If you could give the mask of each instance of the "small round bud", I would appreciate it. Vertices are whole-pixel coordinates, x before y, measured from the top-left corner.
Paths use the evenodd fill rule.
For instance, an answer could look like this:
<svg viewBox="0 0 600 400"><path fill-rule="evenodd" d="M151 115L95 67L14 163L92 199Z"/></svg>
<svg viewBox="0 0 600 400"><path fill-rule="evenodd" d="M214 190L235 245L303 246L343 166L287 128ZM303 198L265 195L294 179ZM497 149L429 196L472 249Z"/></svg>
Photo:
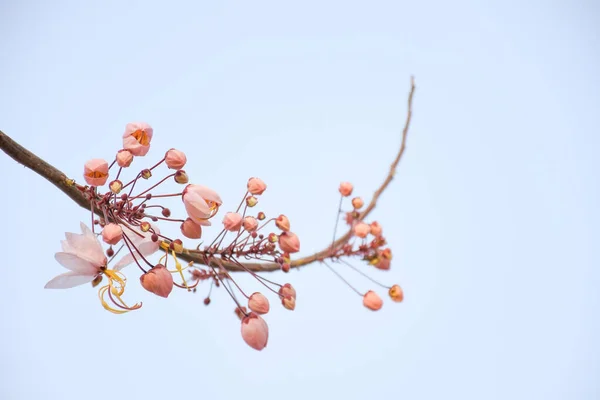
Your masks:
<svg viewBox="0 0 600 400"><path fill-rule="evenodd" d="M244 218L243 222L243 226L246 231L251 232L255 232L258 227L258 223L257 219L251 216L248 216Z"/></svg>
<svg viewBox="0 0 600 400"><path fill-rule="evenodd" d="M145 221L140 224L140 230L145 233L149 231L151 227L150 223L146 221Z"/></svg>
<svg viewBox="0 0 600 400"><path fill-rule="evenodd" d="M250 196L246 197L246 203L248 207L253 207L258 203L258 199L254 196Z"/></svg>
<svg viewBox="0 0 600 400"><path fill-rule="evenodd" d="M279 248L286 253L294 253L299 252L300 248L300 243L299 239L295 233L289 232L283 232L279 237Z"/></svg>
<svg viewBox="0 0 600 400"><path fill-rule="evenodd" d="M252 177L254 178L250 178L247 184L248 193L249 192L253 195L260 195L265 191L267 187L266 185L261 179Z"/></svg>
<svg viewBox="0 0 600 400"><path fill-rule="evenodd" d="M352 204L355 210L356 209L361 209L364 204L363 200L359 197L356 197L352 199Z"/></svg>
<svg viewBox="0 0 600 400"><path fill-rule="evenodd" d="M281 264L281 269L284 273L288 273L289 272L291 267L289 263L285 263Z"/></svg>
<svg viewBox="0 0 600 400"><path fill-rule="evenodd" d="M178 170L175 174L174 179L177 183L182 184L186 184L190 181L186 172L182 170Z"/></svg>
<svg viewBox="0 0 600 400"><path fill-rule="evenodd" d="M381 298L373 291L369 290L363 297L363 305L367 308L374 311L381 309L383 302Z"/></svg>
<svg viewBox="0 0 600 400"><path fill-rule="evenodd" d="M117 163L120 167L125 168L130 166L134 158L133 154L128 150L124 149L118 151L116 158Z"/></svg>
<svg viewBox="0 0 600 400"><path fill-rule="evenodd" d="M399 285L395 284L390 288L388 293L391 299L396 302L402 302L404 297L403 291L401 287Z"/></svg>
<svg viewBox="0 0 600 400"><path fill-rule="evenodd" d="M282 300L283 307L291 311L293 311L295 308L296 302L296 298L289 295L287 296L285 296Z"/></svg>
<svg viewBox="0 0 600 400"><path fill-rule="evenodd" d="M353 185L349 182L342 182L339 187L339 191L342 196L347 197L351 195L353 190Z"/></svg>
<svg viewBox="0 0 600 400"><path fill-rule="evenodd" d="M382 228L380 224L376 221L373 221L370 225L370 231L372 235L376 236L380 236L382 233Z"/></svg>
<svg viewBox="0 0 600 400"><path fill-rule="evenodd" d="M169 248L174 251L178 254L182 253L184 248L181 240L180 239L176 239L170 243Z"/></svg>
<svg viewBox="0 0 600 400"><path fill-rule="evenodd" d="M200 225L195 222L190 218L187 218L181 225L180 229L181 229L182 234L186 237L190 239L197 239L201 238L202 234L202 229Z"/></svg>
<svg viewBox="0 0 600 400"><path fill-rule="evenodd" d="M152 177L152 173L149 169L145 169L141 171L141 176L142 178L147 180L148 179L151 177Z"/></svg>
<svg viewBox="0 0 600 400"><path fill-rule="evenodd" d="M290 224L289 219L283 214L278 217L277 218L275 222L277 227L283 231L289 231L290 229Z"/></svg>
<svg viewBox="0 0 600 400"><path fill-rule="evenodd" d="M165 162L168 168L171 169L179 170L184 167L187 161L185 154L181 151L172 148L166 152L165 157Z"/></svg>
<svg viewBox="0 0 600 400"><path fill-rule="evenodd" d="M278 236L274 233L269 233L268 238L269 242L272 243L277 243L278 241Z"/></svg>
<svg viewBox="0 0 600 400"><path fill-rule="evenodd" d="M236 232L240 230L242 226L243 220L243 219L242 215L238 213L229 212L225 214L223 221L222 220L225 230L233 232Z"/></svg>
<svg viewBox="0 0 600 400"><path fill-rule="evenodd" d="M366 237L370 232L370 226L367 224L363 222L359 222L354 226L353 230L355 235L360 238L366 238Z"/></svg>
<svg viewBox="0 0 600 400"><path fill-rule="evenodd" d="M108 257L110 257L114 256L115 252L112 247L109 247L106 251L107 258Z"/></svg>
<svg viewBox="0 0 600 400"><path fill-rule="evenodd" d="M258 213L257 218L260 221L264 220L266 217L265 213L261 211L261 212Z"/></svg>
<svg viewBox="0 0 600 400"><path fill-rule="evenodd" d="M268 299L260 292L255 292L249 297L248 304L248 308L253 311L259 314L265 314L269 312L270 307Z"/></svg>
<svg viewBox="0 0 600 400"><path fill-rule="evenodd" d="M162 215L166 218L169 218L171 216L171 212L170 209L166 208L165 207L162 211Z"/></svg>
<svg viewBox="0 0 600 400"><path fill-rule="evenodd" d="M110 182L109 187L112 193L117 194L119 194L122 189L123 185L121 181L119 180L112 180L114 181Z"/></svg>
<svg viewBox="0 0 600 400"><path fill-rule="evenodd" d="M121 240L123 235L123 231L121 227L117 224L113 223L109 223L103 228L102 233L102 237L104 242L111 245L115 245Z"/></svg>
<svg viewBox="0 0 600 400"><path fill-rule="evenodd" d="M210 297L206 297L203 301L204 305L208 306L209 305L211 301Z"/></svg>

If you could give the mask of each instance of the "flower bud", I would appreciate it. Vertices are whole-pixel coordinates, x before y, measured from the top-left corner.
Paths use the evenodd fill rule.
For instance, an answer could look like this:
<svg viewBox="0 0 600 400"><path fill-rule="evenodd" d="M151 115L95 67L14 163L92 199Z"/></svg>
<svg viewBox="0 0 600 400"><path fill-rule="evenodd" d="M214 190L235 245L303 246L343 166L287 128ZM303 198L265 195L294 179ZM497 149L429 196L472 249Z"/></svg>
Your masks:
<svg viewBox="0 0 600 400"><path fill-rule="evenodd" d="M144 156L149 152L150 144L153 134L153 130L150 125L144 122L138 122L134 123L127 123L125 131L123 135L123 148L129 150L134 156Z"/></svg>
<svg viewBox="0 0 600 400"><path fill-rule="evenodd" d="M277 227L283 231L289 231L290 229L290 224L289 219L283 214L278 217L277 218L275 222Z"/></svg>
<svg viewBox="0 0 600 400"><path fill-rule="evenodd" d="M258 227L258 223L257 219L251 216L248 216L244 218L243 225L244 229L249 232L254 232Z"/></svg>
<svg viewBox="0 0 600 400"><path fill-rule="evenodd" d="M170 250L171 250L178 254L182 253L184 248L183 245L182 241L180 239L176 239L172 241L169 246Z"/></svg>
<svg viewBox="0 0 600 400"><path fill-rule="evenodd" d="M246 316L242 319L241 328L242 339L252 348L259 351L266 347L268 340L268 327L265 321L256 313L253 312Z"/></svg>
<svg viewBox="0 0 600 400"><path fill-rule="evenodd" d="M165 162L168 168L171 169L179 170L184 167L187 161L185 154L181 151L172 148L165 153Z"/></svg>
<svg viewBox="0 0 600 400"><path fill-rule="evenodd" d="M265 314L269 311L270 307L268 299L264 295L259 292L255 292L249 297L248 304L248 308L253 311L259 314Z"/></svg>
<svg viewBox="0 0 600 400"><path fill-rule="evenodd" d="M347 197L351 195L353 190L353 185L349 182L342 182L339 187L339 191L342 196Z"/></svg>
<svg viewBox="0 0 600 400"><path fill-rule="evenodd" d="M289 272L291 267L289 263L282 263L281 265L281 269L284 273L288 273Z"/></svg>
<svg viewBox="0 0 600 400"><path fill-rule="evenodd" d="M210 297L206 297L203 301L203 303L207 306L209 305L211 301Z"/></svg>
<svg viewBox="0 0 600 400"><path fill-rule="evenodd" d="M376 236L380 236L382 233L382 228L380 224L376 221L373 221L370 225L370 231L372 235Z"/></svg>
<svg viewBox="0 0 600 400"><path fill-rule="evenodd" d="M151 227L150 223L146 221L145 221L140 224L140 230L145 233L149 231Z"/></svg>
<svg viewBox="0 0 600 400"><path fill-rule="evenodd" d="M87 184L91 186L103 186L106 182L108 178L109 174L109 168L108 164L105 160L101 159L91 159L85 163L84 168L84 178Z"/></svg>
<svg viewBox="0 0 600 400"><path fill-rule="evenodd" d="M184 236L190 239L197 239L201 238L202 234L202 229L200 225L194 222L191 218L188 218L181 224L180 229Z"/></svg>
<svg viewBox="0 0 600 400"><path fill-rule="evenodd" d="M295 298L296 298L296 292L292 285L288 283L287 283L280 287L278 294L284 298L288 296Z"/></svg>
<svg viewBox="0 0 600 400"><path fill-rule="evenodd" d="M292 311L295 309L296 301L295 297L290 296L288 295L282 299L282 303L284 307L285 308L291 311Z"/></svg>
<svg viewBox="0 0 600 400"><path fill-rule="evenodd" d="M375 311L381 309L383 302L381 298L374 291L369 290L363 297L363 305L369 309Z"/></svg>
<svg viewBox="0 0 600 400"><path fill-rule="evenodd" d="M113 223L109 223L103 228L102 233L102 237L104 242L108 244L113 245L117 244L122 238L123 234L122 228L117 224Z"/></svg>
<svg viewBox="0 0 600 400"><path fill-rule="evenodd" d="M185 171L181 170L178 170L175 174L174 179L177 183L182 184L186 184L190 181L189 180L188 176Z"/></svg>
<svg viewBox="0 0 600 400"><path fill-rule="evenodd" d="M229 212L225 214L223 221L224 228L228 231L234 232L240 230L242 226L243 220L242 215L238 213Z"/></svg>
<svg viewBox="0 0 600 400"><path fill-rule="evenodd" d="M279 237L279 246L281 250L287 253L297 253L300 249L300 242L298 236L291 232L283 232Z"/></svg>
<svg viewBox="0 0 600 400"><path fill-rule="evenodd" d="M252 177L248 181L247 186L248 192L249 192L253 195L260 195L265 191L267 187L266 185L261 179Z"/></svg>
<svg viewBox="0 0 600 400"><path fill-rule="evenodd" d="M250 196L246 197L246 203L248 207L253 207L258 203L258 199L254 196Z"/></svg>
<svg viewBox="0 0 600 400"><path fill-rule="evenodd" d="M117 194L119 194L122 189L123 185L121 181L119 180L113 180L109 185L109 187L112 193Z"/></svg>
<svg viewBox="0 0 600 400"><path fill-rule="evenodd" d="M173 289L173 279L171 274L164 265L158 264L149 271L141 276L140 279L141 285L147 290L161 297L167 298Z"/></svg>
<svg viewBox="0 0 600 400"><path fill-rule="evenodd" d="M236 307L234 311L237 317L241 320L246 316L247 312L247 308L243 306L241 307Z"/></svg>
<svg viewBox="0 0 600 400"><path fill-rule="evenodd" d="M360 238L366 238L366 237L370 232L370 226L367 224L363 222L359 222L354 226L353 230L355 235Z"/></svg>
<svg viewBox="0 0 600 400"><path fill-rule="evenodd" d="M152 173L150 169L145 169L141 171L141 177L146 180L151 178L152 177Z"/></svg>
<svg viewBox="0 0 600 400"><path fill-rule="evenodd" d="M268 241L271 243L277 243L279 239L277 235L274 233L269 233L268 237Z"/></svg>
<svg viewBox="0 0 600 400"><path fill-rule="evenodd" d="M401 287L399 285L395 284L390 288L388 293L391 299L396 302L402 302L404 297L403 291Z"/></svg>
<svg viewBox="0 0 600 400"><path fill-rule="evenodd" d="M129 167L133 161L134 157L130 151L125 149L121 149L123 150L119 150L116 156L116 160L118 165L123 168Z"/></svg>
<svg viewBox="0 0 600 400"><path fill-rule="evenodd" d="M364 204L363 200L359 197L356 197L352 199L352 204L355 210L356 209L360 209Z"/></svg>
<svg viewBox="0 0 600 400"><path fill-rule="evenodd" d="M265 213L261 211L261 212L258 213L257 218L260 221L264 220L266 217Z"/></svg>

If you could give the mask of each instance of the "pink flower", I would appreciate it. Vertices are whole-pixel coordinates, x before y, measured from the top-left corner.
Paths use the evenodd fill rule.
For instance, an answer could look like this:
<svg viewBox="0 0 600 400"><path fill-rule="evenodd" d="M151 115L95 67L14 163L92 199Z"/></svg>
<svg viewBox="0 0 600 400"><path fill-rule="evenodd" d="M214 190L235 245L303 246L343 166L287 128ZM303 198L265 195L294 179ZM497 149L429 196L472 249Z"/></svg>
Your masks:
<svg viewBox="0 0 600 400"><path fill-rule="evenodd" d="M197 239L201 238L202 234L202 229L200 225L194 222L191 218L187 218L181 225L180 229L183 235L188 238L193 239Z"/></svg>
<svg viewBox="0 0 600 400"><path fill-rule="evenodd" d="M116 158L117 164L121 167L125 168L130 166L132 162L134 157L130 151L126 149L121 149L117 154Z"/></svg>
<svg viewBox="0 0 600 400"><path fill-rule="evenodd" d="M254 178L250 178L247 184L247 188L249 192L253 195L260 195L265 191L267 187L265 183L261 179L253 177Z"/></svg>
<svg viewBox="0 0 600 400"><path fill-rule="evenodd" d="M404 294L402 289L399 285L395 284L390 288L388 293L391 299L396 302L402 302L404 297Z"/></svg>
<svg viewBox="0 0 600 400"><path fill-rule="evenodd" d="M209 226L212 224L207 220L214 216L217 212L222 203L220 196L213 190L205 186L190 184L183 190L182 198L188 216L195 222L201 225Z"/></svg>
<svg viewBox="0 0 600 400"><path fill-rule="evenodd" d="M85 163L84 168L84 178L88 185L93 186L101 186L105 184L108 178L109 174L109 168L108 164L105 160L101 159L91 159Z"/></svg>
<svg viewBox="0 0 600 400"><path fill-rule="evenodd" d="M58 289L70 288L91 282L99 275L106 266L107 260L101 244L89 228L83 223L80 224L82 234L66 233L66 240L61 242L63 251L55 254L55 259L64 267L71 271L59 275L48 282L44 288Z"/></svg>
<svg viewBox="0 0 600 400"><path fill-rule="evenodd" d="M284 232L279 235L279 246L283 252L288 253L297 253L300 249L300 243L299 239L295 233L289 232Z"/></svg>
<svg viewBox="0 0 600 400"><path fill-rule="evenodd" d="M353 229L356 236L360 238L365 238L370 232L370 226L364 222L360 222L355 225Z"/></svg>
<svg viewBox="0 0 600 400"><path fill-rule="evenodd" d="M113 223L109 223L103 228L102 233L102 237L105 243L112 245L116 245L122 238L123 232L121 227L117 224Z"/></svg>
<svg viewBox="0 0 600 400"><path fill-rule="evenodd" d="M137 250L133 249L133 254L130 252L119 260L115 265L113 269L118 271L136 260L142 260L142 256L146 258L158 251L160 246L160 240L152 241L152 236L154 233L159 234L161 233L158 227L145 221L142 223L145 227L147 223L151 229L145 232L141 227L134 227L133 232L129 229L127 229L122 233L131 241L130 246L137 248Z"/></svg>
<svg viewBox="0 0 600 400"><path fill-rule="evenodd" d="M123 138L123 148L129 150L134 156L144 156L149 152L150 144L153 134L153 130L150 125L144 122L137 122L135 123L127 123Z"/></svg>
<svg viewBox="0 0 600 400"><path fill-rule="evenodd" d="M277 218L275 222L277 227L283 231L289 231L290 229L290 224L289 220L286 216L282 214Z"/></svg>
<svg viewBox="0 0 600 400"><path fill-rule="evenodd" d="M369 290L363 297L363 305L371 310L376 311L382 308L383 302L381 298L373 291Z"/></svg>
<svg viewBox="0 0 600 400"><path fill-rule="evenodd" d="M242 339L252 348L260 351L266 347L268 340L268 327L265 321L258 314L251 312L250 314L242 319L241 328Z"/></svg>
<svg viewBox="0 0 600 400"><path fill-rule="evenodd" d="M355 209L360 209L364 204L363 200L359 197L356 197L351 200L353 201L351 201L354 208Z"/></svg>
<svg viewBox="0 0 600 400"><path fill-rule="evenodd" d="M147 290L161 297L167 298L173 289L173 278L171 274L164 265L158 264L149 271L141 276L140 279L141 285Z"/></svg>
<svg viewBox="0 0 600 400"><path fill-rule="evenodd" d="M342 182L339 187L339 192L340 192L342 196L347 197L351 195L353 190L353 185L349 182Z"/></svg>
<svg viewBox="0 0 600 400"><path fill-rule="evenodd" d="M370 229L372 235L376 236L380 236L382 233L382 228L380 224L376 221L375 221L370 224L371 231Z"/></svg>
<svg viewBox="0 0 600 400"><path fill-rule="evenodd" d="M280 287L280 288L278 292L280 296L285 297L289 296L294 298L295 300L296 296L296 291L291 284L287 283Z"/></svg>
<svg viewBox="0 0 600 400"><path fill-rule="evenodd" d="M264 295L259 292L255 292L249 297L248 304L248 308L253 311L259 314L265 314L269 312L270 306L268 299Z"/></svg>
<svg viewBox="0 0 600 400"><path fill-rule="evenodd" d="M246 216L248 217L245 217L243 222L243 226L246 231L251 232L255 231L258 227L258 223L257 219L251 216Z"/></svg>
<svg viewBox="0 0 600 400"><path fill-rule="evenodd" d="M165 162L169 169L179 170L184 167L187 161L185 154L181 151L172 148L166 152L165 157Z"/></svg>
<svg viewBox="0 0 600 400"><path fill-rule="evenodd" d="M240 230L242 226L243 220L243 219L242 215L238 213L229 212L227 213L226 213L223 220L224 228L228 231L230 231L235 232Z"/></svg>

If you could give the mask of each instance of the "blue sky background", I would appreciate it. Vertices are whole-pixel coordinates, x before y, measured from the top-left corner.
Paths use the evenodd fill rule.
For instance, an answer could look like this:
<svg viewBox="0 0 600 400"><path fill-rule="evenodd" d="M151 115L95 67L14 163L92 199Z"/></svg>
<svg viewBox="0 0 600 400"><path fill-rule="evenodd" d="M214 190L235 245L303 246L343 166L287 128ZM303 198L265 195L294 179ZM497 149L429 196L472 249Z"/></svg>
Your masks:
<svg viewBox="0 0 600 400"><path fill-rule="evenodd" d="M372 276L404 286L407 300L401 304L386 303L378 314L362 308L361 299L319 264L272 279L292 282L298 290L298 307L292 314L276 304L266 318L270 327L269 346L260 353L243 344L231 301L221 289L206 308L202 294L175 293L167 300L150 295L137 285L138 271L129 267L128 302L144 301L143 309L120 317L104 312L90 286L61 291L43 290L44 283L64 269L53 259L65 231L74 231L90 217L46 181L1 154L0 240L4 245L0 299L0 399L168 399L172 398L349 399L596 399L600 397L598 226L599 222L598 129L600 104L598 27L600 7L592 1L466 1L280 2L102 1L0 2L0 130L80 181L84 161L93 157L111 158L119 148L125 123L144 119L156 129L150 157L133 164L147 167L172 146L187 151L191 180L217 189L228 207L235 208L249 176L260 176L270 185L260 205L269 214L287 213L302 241L302 255L319 249L330 240L340 181L349 179L366 199L381 182L399 143L411 73L417 78L414 113L407 151L396 178L372 215L382 224L394 252L393 269ZM372 283L343 268L339 270L361 290L373 289ZM260 289L251 279L239 277L246 288Z"/></svg>

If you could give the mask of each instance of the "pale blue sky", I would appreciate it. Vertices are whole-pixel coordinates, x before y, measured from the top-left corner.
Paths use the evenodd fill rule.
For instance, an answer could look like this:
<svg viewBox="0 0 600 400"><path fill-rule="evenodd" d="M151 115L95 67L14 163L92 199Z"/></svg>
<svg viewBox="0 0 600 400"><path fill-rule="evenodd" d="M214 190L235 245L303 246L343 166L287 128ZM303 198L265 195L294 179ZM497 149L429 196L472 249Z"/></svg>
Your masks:
<svg viewBox="0 0 600 400"><path fill-rule="evenodd" d="M358 193L368 197L381 181L399 143L411 73L418 84L407 151L395 180L373 215L381 222L395 255L391 271L373 276L404 286L407 300L400 305L387 302L378 314L364 309L359 298L318 264L288 275L272 274L279 282L291 281L298 289L298 307L292 314L278 306L267 316L271 337L266 351L256 353L242 342L231 302L221 290L205 308L200 294L175 293L167 300L151 296L136 285L137 271L129 269L128 301L144 301L142 310L120 317L104 312L90 286L61 291L43 290L44 283L64 269L53 259L65 231L75 231L89 216L41 178L0 154L2 177L0 240L5 246L2 264L0 367L0 399L163 399L180 398L335 399L596 399L600 397L599 258L595 246L599 238L598 128L600 104L598 27L600 7L592 1L454 1L293 2L26 1L0 2L0 88L0 129L80 181L83 162L92 157L110 158L118 148L125 123L142 119L156 128L150 158L154 160L170 147L185 149L190 160L187 169L194 181L217 189L229 207L235 207L249 176L260 176L270 185L261 204L269 214L286 213L301 238L303 255L318 249L330 239L340 180L352 180ZM340 270L363 291L373 286L349 270Z"/></svg>

